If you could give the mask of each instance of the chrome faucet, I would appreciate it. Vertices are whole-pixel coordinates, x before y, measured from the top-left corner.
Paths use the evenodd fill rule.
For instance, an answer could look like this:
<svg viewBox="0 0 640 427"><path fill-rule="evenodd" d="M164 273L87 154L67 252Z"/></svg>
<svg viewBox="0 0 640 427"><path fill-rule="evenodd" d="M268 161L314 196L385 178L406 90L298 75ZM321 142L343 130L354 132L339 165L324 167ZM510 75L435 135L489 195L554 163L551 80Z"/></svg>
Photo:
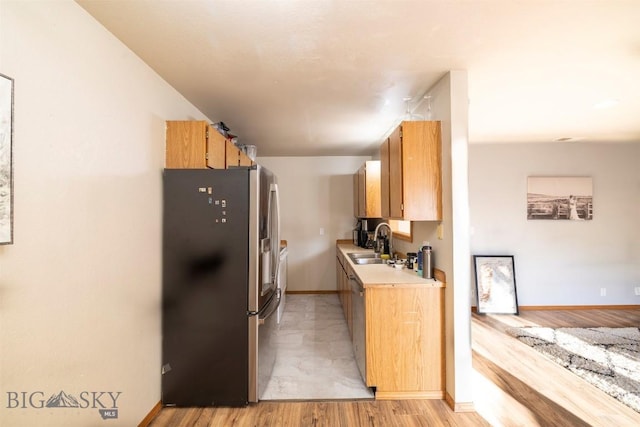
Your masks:
<svg viewBox="0 0 640 427"><path fill-rule="evenodd" d="M374 233L375 251L376 252L383 252L384 248L379 248L377 244L378 240L378 232L381 226L385 226L388 228L389 232L389 254L392 258L393 256L393 248L392 244L393 238L393 232L389 224L384 222L382 222L376 226Z"/></svg>

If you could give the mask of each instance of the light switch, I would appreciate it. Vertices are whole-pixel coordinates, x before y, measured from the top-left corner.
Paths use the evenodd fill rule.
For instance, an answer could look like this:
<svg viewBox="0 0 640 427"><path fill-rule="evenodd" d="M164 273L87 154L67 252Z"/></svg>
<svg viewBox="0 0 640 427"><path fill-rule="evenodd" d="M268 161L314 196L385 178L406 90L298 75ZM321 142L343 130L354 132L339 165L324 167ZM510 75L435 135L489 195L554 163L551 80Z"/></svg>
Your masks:
<svg viewBox="0 0 640 427"><path fill-rule="evenodd" d="M326 234L325 233L325 230L322 226L319 230L319 234L322 235Z"/></svg>
<svg viewBox="0 0 640 427"><path fill-rule="evenodd" d="M444 239L443 238L443 228L442 224L439 224L437 227L437 238L440 240Z"/></svg>

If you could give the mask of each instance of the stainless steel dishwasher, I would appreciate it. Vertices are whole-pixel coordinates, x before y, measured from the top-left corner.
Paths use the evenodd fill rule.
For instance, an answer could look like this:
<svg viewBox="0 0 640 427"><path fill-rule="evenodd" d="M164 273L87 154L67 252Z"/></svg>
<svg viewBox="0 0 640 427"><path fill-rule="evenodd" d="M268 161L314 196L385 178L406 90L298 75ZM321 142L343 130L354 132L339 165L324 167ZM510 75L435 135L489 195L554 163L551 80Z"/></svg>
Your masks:
<svg viewBox="0 0 640 427"><path fill-rule="evenodd" d="M365 337L365 291L362 285L356 276L351 273L349 276L351 287L351 297L353 312L352 311L353 327L353 336L352 334L354 352L356 361L363 380L366 385L366 360Z"/></svg>

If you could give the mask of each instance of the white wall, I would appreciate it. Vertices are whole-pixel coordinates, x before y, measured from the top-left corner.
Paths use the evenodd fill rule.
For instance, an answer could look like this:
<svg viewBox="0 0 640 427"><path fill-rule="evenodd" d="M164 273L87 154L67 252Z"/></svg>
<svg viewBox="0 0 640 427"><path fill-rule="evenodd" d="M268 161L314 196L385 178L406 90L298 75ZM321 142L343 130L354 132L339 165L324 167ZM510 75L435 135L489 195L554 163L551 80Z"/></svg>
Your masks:
<svg viewBox="0 0 640 427"><path fill-rule="evenodd" d="M201 114L73 1L4 1L0 1L0 72L15 78L14 203L14 245L0 247L0 426L85 426L94 425L135 426L160 399L161 175L164 158L164 122L168 119L205 119ZM122 392L117 399L118 420L102 420L96 408L31 408L28 399L32 392L36 407L60 390L75 397L85 406L82 392ZM107 407L114 406L106 394L99 400ZM22 408L22 391L27 393L26 408Z"/></svg>
<svg viewBox="0 0 640 427"><path fill-rule="evenodd" d="M336 291L335 261L335 245L337 239L351 239L355 221L353 213L353 175L362 164L371 157L345 156L343 157L258 157L257 162L274 172L277 176L280 189L282 239L287 240L288 246L288 291Z"/></svg>
<svg viewBox="0 0 640 427"><path fill-rule="evenodd" d="M634 288L640 285L640 144L599 144L560 143L543 145L519 144L486 144L470 146L470 189L471 217L473 230L471 245L473 254L514 254L518 303L524 306L557 305L613 305L640 304L640 296L634 296ZM594 216L592 221L527 220L526 211L527 176L591 176L593 181ZM600 296L600 288L606 288L606 296Z"/></svg>

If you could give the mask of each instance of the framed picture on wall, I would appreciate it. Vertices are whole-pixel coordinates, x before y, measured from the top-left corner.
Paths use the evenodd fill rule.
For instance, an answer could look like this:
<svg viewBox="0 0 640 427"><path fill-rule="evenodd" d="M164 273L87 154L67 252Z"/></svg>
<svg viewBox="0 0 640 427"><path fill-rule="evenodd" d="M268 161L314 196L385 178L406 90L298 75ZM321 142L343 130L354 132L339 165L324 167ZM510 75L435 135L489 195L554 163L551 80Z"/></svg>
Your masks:
<svg viewBox="0 0 640 427"><path fill-rule="evenodd" d="M527 195L527 219L532 220L540 219L557 220L573 220L578 221L589 220L593 219L593 194L591 177L555 176L529 176L527 182L528 186Z"/></svg>
<svg viewBox="0 0 640 427"><path fill-rule="evenodd" d="M474 260L477 302L477 312L484 314L519 314L517 300L514 261L513 255L474 255Z"/></svg>
<svg viewBox="0 0 640 427"><path fill-rule="evenodd" d="M13 181L12 158L13 122L13 79L1 74L0 75L0 244L13 244Z"/></svg>

